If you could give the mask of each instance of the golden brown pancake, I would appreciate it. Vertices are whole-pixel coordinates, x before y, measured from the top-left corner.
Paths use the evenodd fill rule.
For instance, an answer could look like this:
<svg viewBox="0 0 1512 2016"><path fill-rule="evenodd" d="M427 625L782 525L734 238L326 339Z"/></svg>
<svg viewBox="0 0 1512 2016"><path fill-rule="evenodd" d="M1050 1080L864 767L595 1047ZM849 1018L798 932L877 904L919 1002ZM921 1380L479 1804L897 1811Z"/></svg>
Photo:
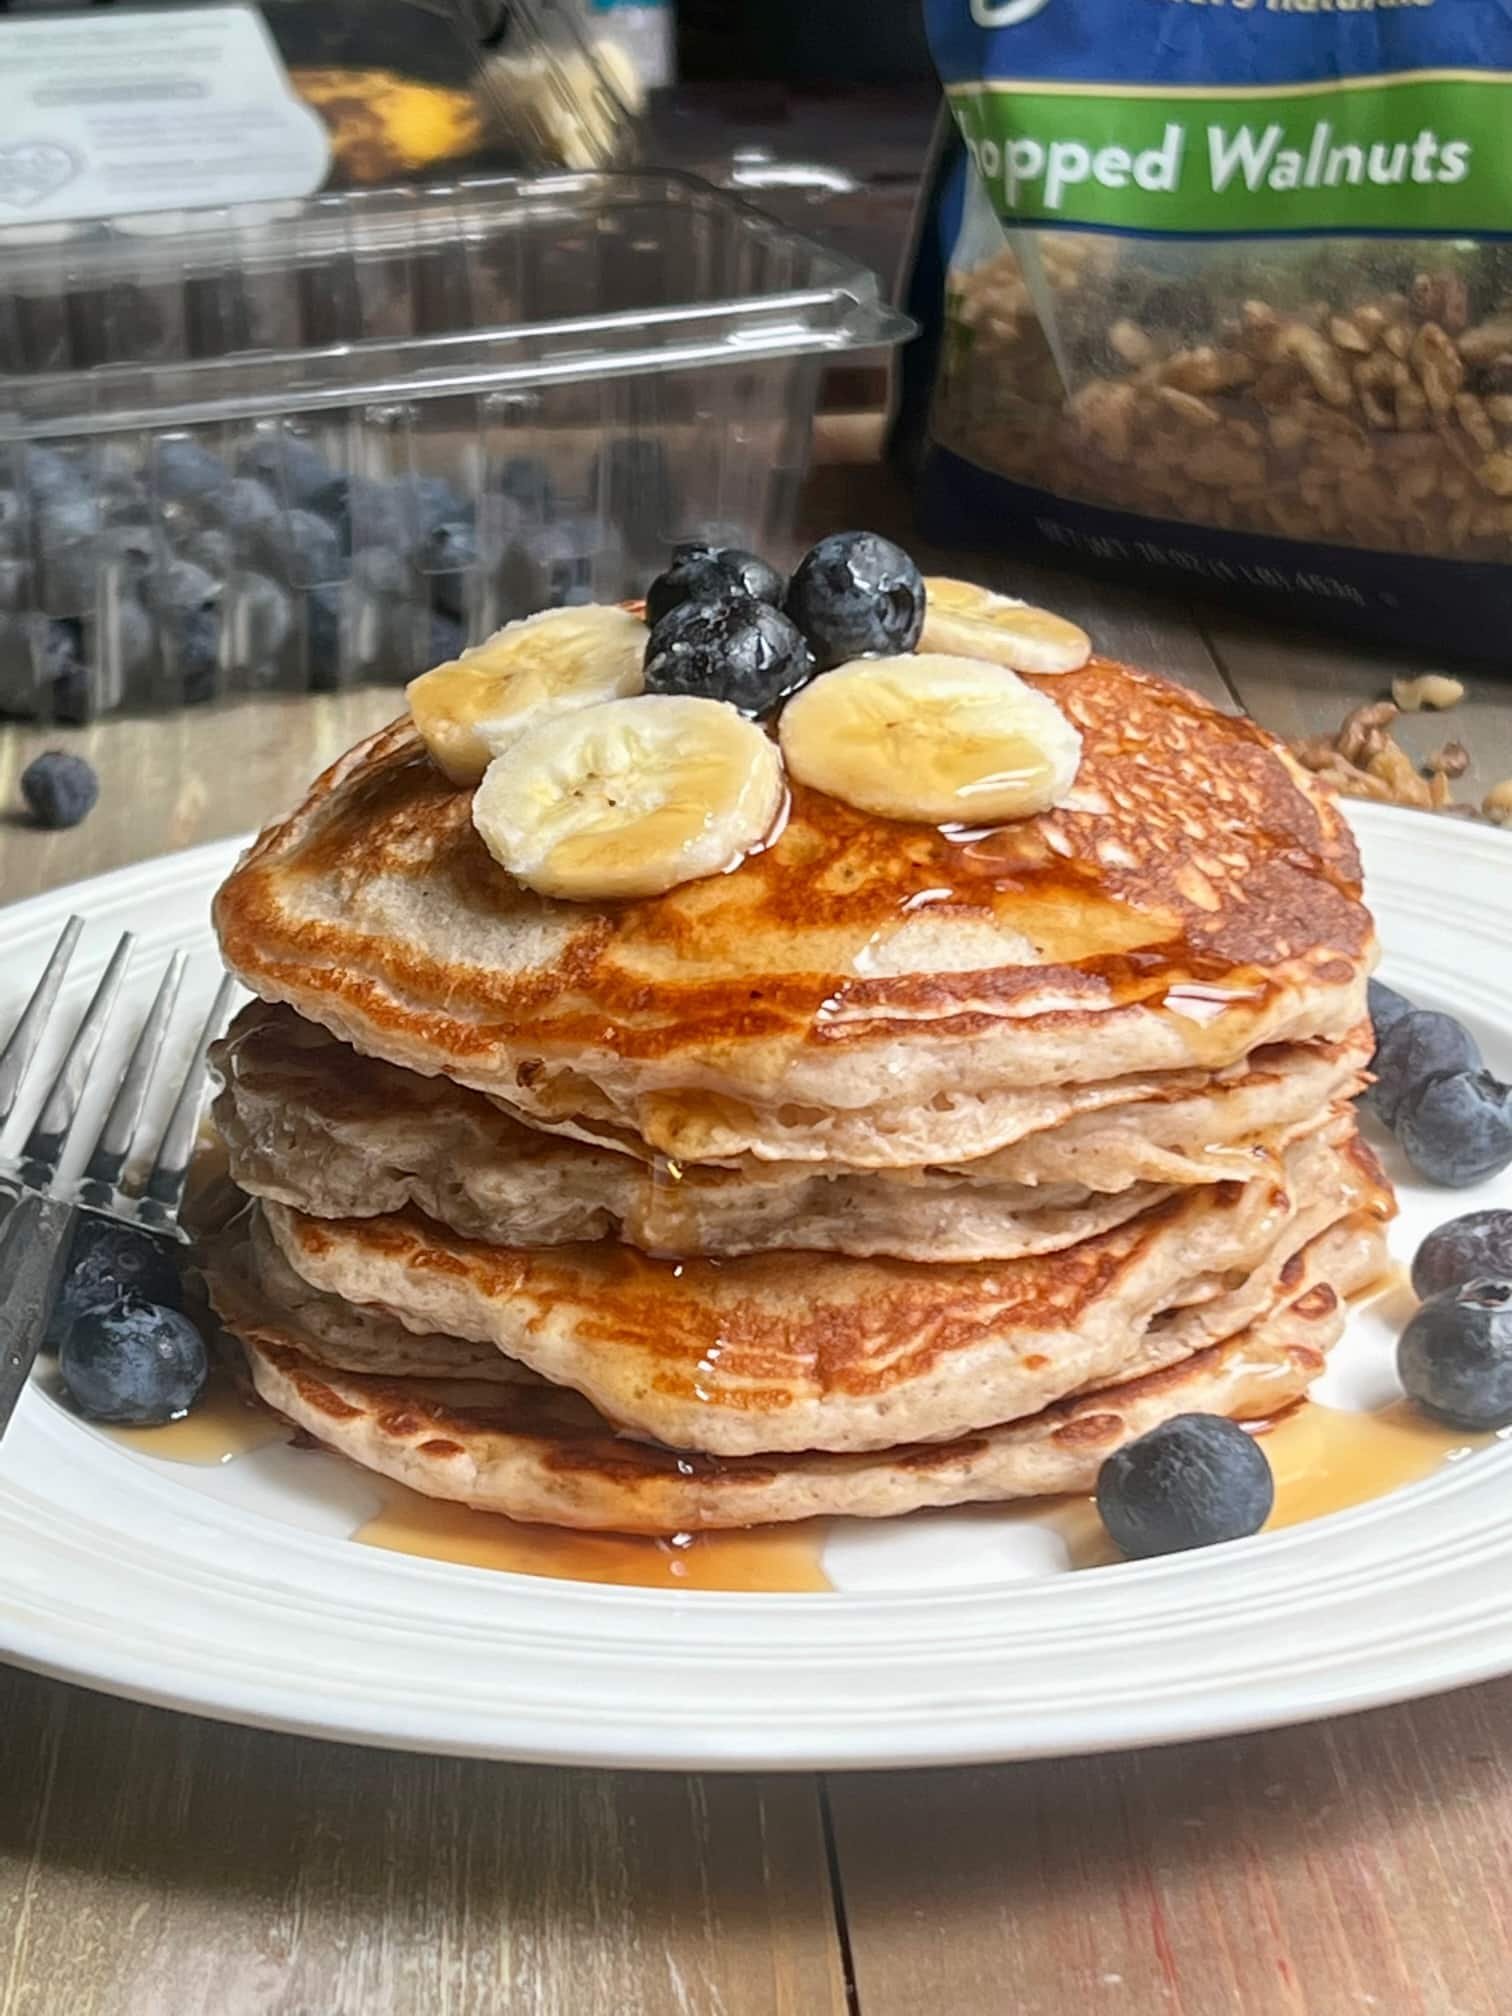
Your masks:
<svg viewBox="0 0 1512 2016"><path fill-rule="evenodd" d="M926 1507L1090 1491L1110 1451L1176 1413L1217 1412L1240 1420L1273 1417L1304 1394L1344 1325L1343 1295L1377 1277L1385 1263L1380 1223L1368 1214L1342 1222L1293 1256L1269 1308L1248 1327L1161 1370L1070 1399L1017 1422L959 1439L852 1454L799 1453L727 1459L688 1455L618 1435L581 1396L543 1383L485 1384L433 1376L396 1378L331 1369L309 1353L308 1308L291 1317L233 1266L217 1269L217 1302L246 1348L253 1383L266 1402L315 1439L372 1470L430 1495L522 1520L595 1530L667 1534L843 1514L883 1518Z"/></svg>
<svg viewBox="0 0 1512 2016"><path fill-rule="evenodd" d="M1213 1339L1176 1329L1176 1317L1252 1290L1263 1308L1268 1269L1343 1217L1367 1210L1383 1222L1392 1208L1389 1189L1347 1114L1286 1152L1277 1170L1248 1183L1196 1187L1071 1250L1014 1261L934 1266L786 1251L725 1261L649 1259L615 1241L518 1251L467 1241L412 1212L362 1219L317 1220L270 1201L261 1208L286 1262L308 1284L350 1302L378 1304L412 1330L490 1344L554 1382L581 1391L609 1420L672 1446L725 1455L800 1449L854 1450L949 1437L1036 1411L1071 1392L1168 1363Z"/></svg>
<svg viewBox="0 0 1512 2016"><path fill-rule="evenodd" d="M228 965L261 997L286 1002L359 1048L425 1074L440 1073L511 1102L538 1124L627 1128L672 1155L791 1154L807 1115L908 1115L912 1138L889 1152L885 1117L873 1161L926 1162L1003 1145L985 1129L963 1150L970 1100L1016 1088L1092 1086L1133 1073L1223 1068L1265 1043L1343 1037L1359 1023L1375 944L1347 826L1271 736L1157 676L1097 658L1080 672L1038 681L1082 731L1085 755L1075 788L1062 808L987 832L967 833L881 820L799 787L780 837L737 869L642 901L580 906L536 897L495 865L470 823L470 793L448 784L404 721L364 742L318 780L299 809L267 830L217 896L216 920Z"/></svg>
<svg viewBox="0 0 1512 2016"><path fill-rule="evenodd" d="M816 1164L751 1164L741 1169L650 1162L529 1129L481 1094L361 1055L286 1009L254 1002L244 1009L212 1056L225 1082L214 1108L233 1178L242 1189L320 1217L372 1216L413 1207L461 1235L504 1246L540 1246L617 1236L649 1253L718 1256L783 1249L813 1249L941 1262L1013 1257L1057 1250L1098 1234L1161 1201L1173 1184L1252 1178L1263 1161L1318 1125L1318 1113L1355 1088L1370 1046L1368 1034L1347 1045L1273 1046L1227 1077L1080 1118L974 1166L862 1173ZM1006 1165L1025 1164L1025 1181Z"/></svg>

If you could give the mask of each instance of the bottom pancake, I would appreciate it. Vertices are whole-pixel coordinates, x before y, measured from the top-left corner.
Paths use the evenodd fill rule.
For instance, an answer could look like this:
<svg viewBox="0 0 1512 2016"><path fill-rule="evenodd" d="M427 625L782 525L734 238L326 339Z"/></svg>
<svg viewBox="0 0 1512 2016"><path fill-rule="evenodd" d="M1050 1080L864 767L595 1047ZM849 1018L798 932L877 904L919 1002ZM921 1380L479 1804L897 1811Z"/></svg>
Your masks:
<svg viewBox="0 0 1512 2016"><path fill-rule="evenodd" d="M820 1515L889 1517L924 1508L1089 1492L1109 1452L1173 1415L1201 1410L1244 1420L1274 1416L1304 1395L1344 1326L1344 1295L1378 1277L1386 1262L1380 1219L1362 1212L1316 1237L1282 1269L1275 1305L1245 1329L1166 1368L1068 1400L1018 1421L950 1441L851 1454L803 1453L725 1459L689 1455L617 1434L581 1395L540 1382L492 1383L457 1378L398 1378L331 1370L309 1355L310 1338L297 1318L283 1314L236 1268L213 1267L217 1306L245 1347L253 1384L269 1406L325 1446L427 1495L526 1522L623 1533L669 1534L793 1521Z"/></svg>

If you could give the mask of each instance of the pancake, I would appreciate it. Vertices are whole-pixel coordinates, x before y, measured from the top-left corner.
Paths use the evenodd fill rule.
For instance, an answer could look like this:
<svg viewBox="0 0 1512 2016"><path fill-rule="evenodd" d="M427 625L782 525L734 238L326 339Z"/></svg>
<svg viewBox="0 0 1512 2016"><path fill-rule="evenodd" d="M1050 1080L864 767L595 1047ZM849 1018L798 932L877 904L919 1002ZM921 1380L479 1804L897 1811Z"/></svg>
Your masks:
<svg viewBox="0 0 1512 2016"><path fill-rule="evenodd" d="M1058 1154L1059 1176L1022 1182L975 1168L861 1174L797 1165L757 1165L745 1171L648 1163L542 1134L506 1114L484 1096L359 1055L287 1010L251 1003L211 1055L225 1083L213 1110L239 1187L317 1216L372 1216L413 1206L462 1236L503 1245L538 1246L619 1236L649 1253L720 1256L795 1247L941 1262L1013 1257L1057 1250L1098 1234L1163 1200L1172 1182L1250 1178L1261 1160L1317 1126L1318 1111L1356 1082L1347 1045L1317 1053L1285 1046L1230 1085L1159 1102L1153 1134L1186 1142L1177 1152L1116 1116L1075 1123ZM1143 1158L1166 1182L1123 1181L1102 1195L1099 1165L1130 1170Z"/></svg>
<svg viewBox="0 0 1512 2016"><path fill-rule="evenodd" d="M972 1100L1186 1069L1220 1070L1267 1043L1342 1038L1361 1021L1375 935L1360 898L1358 857L1342 817L1270 735L1154 675L1098 658L1081 671L1040 682L1083 734L1083 764L1069 801L1038 817L975 833L884 821L797 786L780 836L737 869L642 900L582 906L534 896L494 863L471 825L471 794L447 783L406 721L378 733L325 772L296 811L267 830L220 890L214 912L227 965L260 997L285 1002L365 1052L502 1097L538 1123L626 1129L667 1153L795 1155L795 1136L835 1112L884 1115L868 1158L864 1118L836 1159L917 1164L985 1153L1014 1137L970 1127ZM710 1098L734 1103L740 1148L693 1150L689 1135ZM888 1138L899 1114L908 1118L906 1143Z"/></svg>
<svg viewBox="0 0 1512 2016"><path fill-rule="evenodd" d="M592 1530L672 1534L841 1514L883 1518L922 1508L1092 1491L1102 1462L1112 1450L1173 1415L1201 1410L1244 1420L1276 1416L1304 1394L1344 1325L1343 1295L1377 1277L1386 1263L1379 1222L1367 1214L1343 1221L1295 1254L1276 1304L1252 1325L1166 1369L1064 1401L1026 1419L959 1440L898 1447L860 1455L796 1454L727 1460L682 1454L617 1435L581 1396L544 1384L493 1385L436 1378L387 1378L329 1369L308 1354L302 1322L270 1306L244 1278L224 1273L217 1284L222 1313L244 1342L252 1380L265 1402L322 1444L418 1491L517 1519Z"/></svg>
<svg viewBox="0 0 1512 2016"><path fill-rule="evenodd" d="M587 1397L612 1421L675 1447L731 1456L772 1450L880 1448L903 1441L944 1439L1035 1411L1072 1392L1163 1359L1168 1314L1241 1290L1272 1259L1361 1209L1389 1216L1390 1192L1347 1112L1288 1151L1275 1171L1245 1184L1201 1185L1061 1254L948 1266L784 1252L724 1261L650 1259L614 1241L524 1251L464 1240L413 1211L362 1219L318 1220L271 1201L262 1207L285 1260L309 1284L350 1301L381 1304L411 1329L487 1343Z"/></svg>

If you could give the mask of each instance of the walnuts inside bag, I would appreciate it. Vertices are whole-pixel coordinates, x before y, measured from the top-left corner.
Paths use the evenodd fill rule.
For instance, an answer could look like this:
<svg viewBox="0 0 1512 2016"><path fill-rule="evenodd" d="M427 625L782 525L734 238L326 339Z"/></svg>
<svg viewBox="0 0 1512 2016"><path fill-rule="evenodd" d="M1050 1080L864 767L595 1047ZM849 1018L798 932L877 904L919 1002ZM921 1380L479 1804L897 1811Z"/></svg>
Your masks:
<svg viewBox="0 0 1512 2016"><path fill-rule="evenodd" d="M931 384L914 383L898 439L922 443L921 500L929 531L960 542L1044 548L1161 578L1205 582L1393 639L1500 651L1498 616L1512 587L1512 250L1500 235L1512 231L1512 13L1494 0L974 0L927 0L932 44L960 141L939 150L909 303L930 333Z"/></svg>

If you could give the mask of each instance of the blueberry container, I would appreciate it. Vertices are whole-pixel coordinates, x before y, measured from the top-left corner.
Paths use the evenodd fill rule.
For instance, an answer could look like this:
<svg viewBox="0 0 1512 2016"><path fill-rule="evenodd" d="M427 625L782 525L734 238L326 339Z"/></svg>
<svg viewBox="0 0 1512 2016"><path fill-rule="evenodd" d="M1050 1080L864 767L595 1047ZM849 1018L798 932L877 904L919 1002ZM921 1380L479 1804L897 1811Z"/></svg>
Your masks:
<svg viewBox="0 0 1512 2016"><path fill-rule="evenodd" d="M841 353L899 342L913 326L885 302L874 275L694 179L662 174L582 173L324 193L301 202L0 232L0 714L72 720L119 708L171 707L253 689L303 690L407 678L516 616L544 606L638 593L676 539L710 535L785 556L824 363Z"/></svg>

